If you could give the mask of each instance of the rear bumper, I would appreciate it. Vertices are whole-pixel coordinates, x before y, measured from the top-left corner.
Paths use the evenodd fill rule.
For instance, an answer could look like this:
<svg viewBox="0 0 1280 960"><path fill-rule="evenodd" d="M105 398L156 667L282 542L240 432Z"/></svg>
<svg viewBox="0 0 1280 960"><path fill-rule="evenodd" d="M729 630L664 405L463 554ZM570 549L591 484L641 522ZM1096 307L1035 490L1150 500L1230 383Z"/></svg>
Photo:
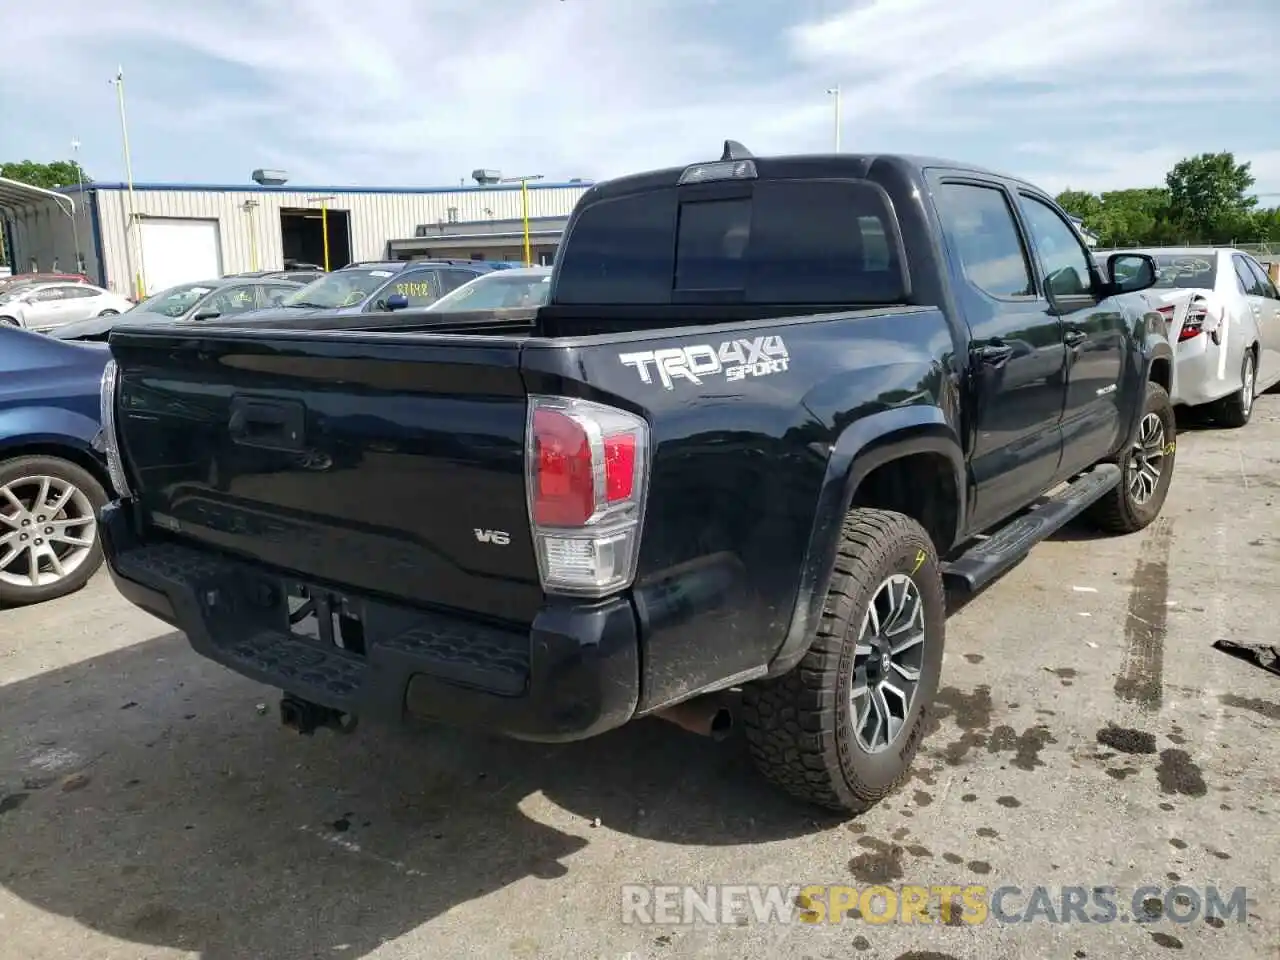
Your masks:
<svg viewBox="0 0 1280 960"><path fill-rule="evenodd" d="M1223 378L1219 377L1220 358L1227 349L1226 344L1221 345L1215 344L1210 336L1202 335L1176 345L1176 393L1173 399L1175 403L1193 407L1209 403L1231 394L1240 388L1240 363L1223 363Z"/></svg>
<svg viewBox="0 0 1280 960"><path fill-rule="evenodd" d="M547 604L525 632L513 632L473 621L390 604L375 598L341 592L349 610L358 612L364 633L361 653L297 637L290 632L281 578L275 571L213 551L164 542L139 542L129 502L108 504L99 525L109 573L124 598L185 633L196 652L242 675L336 710L388 722L419 718L490 731L518 739L549 742L585 739L621 725L633 717L639 698L639 648L635 614L628 599L620 598L588 606Z"/></svg>

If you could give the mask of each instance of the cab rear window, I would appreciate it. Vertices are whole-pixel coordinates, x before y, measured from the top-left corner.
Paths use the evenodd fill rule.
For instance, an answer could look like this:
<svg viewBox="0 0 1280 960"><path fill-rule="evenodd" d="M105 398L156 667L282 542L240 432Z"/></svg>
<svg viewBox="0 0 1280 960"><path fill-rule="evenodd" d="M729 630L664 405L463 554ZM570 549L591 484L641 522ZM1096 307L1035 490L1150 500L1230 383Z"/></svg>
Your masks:
<svg viewBox="0 0 1280 960"><path fill-rule="evenodd" d="M742 185L720 197L714 191L668 188L599 201L582 212L562 245L555 301L560 304L601 305L738 302L747 303L876 304L903 302L909 291L898 225L886 195L875 185L861 181L763 181Z"/></svg>

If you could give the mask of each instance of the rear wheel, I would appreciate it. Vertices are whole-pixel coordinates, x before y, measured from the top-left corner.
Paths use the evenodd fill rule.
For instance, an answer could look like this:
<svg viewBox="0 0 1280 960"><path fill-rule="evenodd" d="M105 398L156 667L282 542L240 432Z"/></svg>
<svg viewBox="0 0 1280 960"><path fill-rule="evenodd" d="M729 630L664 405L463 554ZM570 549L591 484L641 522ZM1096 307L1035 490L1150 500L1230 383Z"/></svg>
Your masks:
<svg viewBox="0 0 1280 960"><path fill-rule="evenodd" d="M17 327L19 324L15 318L6 316L0 316L0 326L10 326Z"/></svg>
<svg viewBox="0 0 1280 960"><path fill-rule="evenodd" d="M1256 391L1256 363L1255 350L1251 348L1246 350L1242 362L1241 373L1242 387L1234 393L1218 401L1214 412L1218 421L1224 426L1231 428L1239 428L1247 425L1251 417Z"/></svg>
<svg viewBox="0 0 1280 960"><path fill-rule="evenodd" d="M786 675L746 685L742 710L747 741L756 765L766 777L797 798L835 810L859 813L881 800L904 782L925 730L925 712L938 688L945 632L945 599L939 565L931 539L920 525L905 515L884 510L855 509L845 517L840 548L816 637L801 662Z"/></svg>
<svg viewBox="0 0 1280 960"><path fill-rule="evenodd" d="M55 457L31 456L0 462L0 605L23 605L61 597L80 589L101 565L103 556L97 529L97 514L108 499L102 485L87 471L75 464Z"/></svg>
<svg viewBox="0 0 1280 960"><path fill-rule="evenodd" d="M1157 518L1166 498L1173 474L1176 452L1176 421L1173 407L1167 392L1158 383L1148 382L1143 410L1135 442L1120 456L1121 483L1090 508L1086 515L1097 527L1108 532L1121 534L1135 532L1144 528Z"/></svg>
<svg viewBox="0 0 1280 960"><path fill-rule="evenodd" d="M115 316L119 314L119 311L112 309L108 309L101 311L98 315L98 317L102 318Z"/></svg>

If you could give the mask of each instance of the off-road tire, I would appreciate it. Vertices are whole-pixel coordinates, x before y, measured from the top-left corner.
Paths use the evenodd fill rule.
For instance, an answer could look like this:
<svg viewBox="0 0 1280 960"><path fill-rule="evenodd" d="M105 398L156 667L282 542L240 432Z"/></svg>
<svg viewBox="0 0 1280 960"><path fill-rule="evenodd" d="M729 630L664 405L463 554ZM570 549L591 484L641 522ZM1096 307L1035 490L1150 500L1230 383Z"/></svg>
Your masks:
<svg viewBox="0 0 1280 960"><path fill-rule="evenodd" d="M1161 473L1153 495L1146 503L1139 503L1133 498L1130 488L1130 445L1126 447L1117 460L1121 470L1121 482L1087 510L1084 518L1098 529L1108 533L1127 534L1142 530L1159 516L1168 492L1176 466L1176 420L1173 406L1167 391L1157 383L1148 381L1139 422L1152 412L1159 416L1164 428L1165 442Z"/></svg>
<svg viewBox="0 0 1280 960"><path fill-rule="evenodd" d="M1242 388L1232 394L1217 401L1213 407L1213 415L1220 425L1229 428L1241 428L1247 425L1251 419L1256 397L1256 350L1251 346L1244 354L1241 368ZM1251 365L1253 376L1246 381L1246 368ZM1246 397L1246 391L1250 392L1254 395Z"/></svg>
<svg viewBox="0 0 1280 960"><path fill-rule="evenodd" d="M925 732L927 711L938 688L945 637L945 596L938 559L931 538L914 519L892 511L854 508L844 519L840 544L816 636L799 664L784 675L748 684L743 691L742 715L746 741L754 762L765 777L796 798L836 811L861 813L874 805L903 784ZM856 642L869 605L885 580L896 572L910 576L921 595L925 632L921 676L901 733L895 742L879 753L868 753L856 741L850 704Z"/></svg>
<svg viewBox="0 0 1280 960"><path fill-rule="evenodd" d="M0 461L0 487L24 476L51 476L75 486L83 493L92 507L96 519L108 498L103 486L93 474L77 464L57 457L42 456L24 456ZM81 589L100 567L103 561L101 538L95 525L94 541L88 555L76 570L53 583L36 587L22 587L0 580L0 608L21 606L43 602L68 595ZM0 521L0 532L9 532L9 528Z"/></svg>

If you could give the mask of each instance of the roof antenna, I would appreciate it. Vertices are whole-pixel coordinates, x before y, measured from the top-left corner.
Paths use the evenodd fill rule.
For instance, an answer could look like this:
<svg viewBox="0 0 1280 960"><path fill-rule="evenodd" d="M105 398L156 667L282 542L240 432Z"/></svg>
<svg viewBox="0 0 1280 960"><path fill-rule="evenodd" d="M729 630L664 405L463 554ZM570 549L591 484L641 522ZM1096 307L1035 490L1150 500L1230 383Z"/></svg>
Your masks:
<svg viewBox="0 0 1280 960"><path fill-rule="evenodd" d="M753 156L747 148L739 142L732 140L725 140L721 161L739 160L752 158Z"/></svg>

